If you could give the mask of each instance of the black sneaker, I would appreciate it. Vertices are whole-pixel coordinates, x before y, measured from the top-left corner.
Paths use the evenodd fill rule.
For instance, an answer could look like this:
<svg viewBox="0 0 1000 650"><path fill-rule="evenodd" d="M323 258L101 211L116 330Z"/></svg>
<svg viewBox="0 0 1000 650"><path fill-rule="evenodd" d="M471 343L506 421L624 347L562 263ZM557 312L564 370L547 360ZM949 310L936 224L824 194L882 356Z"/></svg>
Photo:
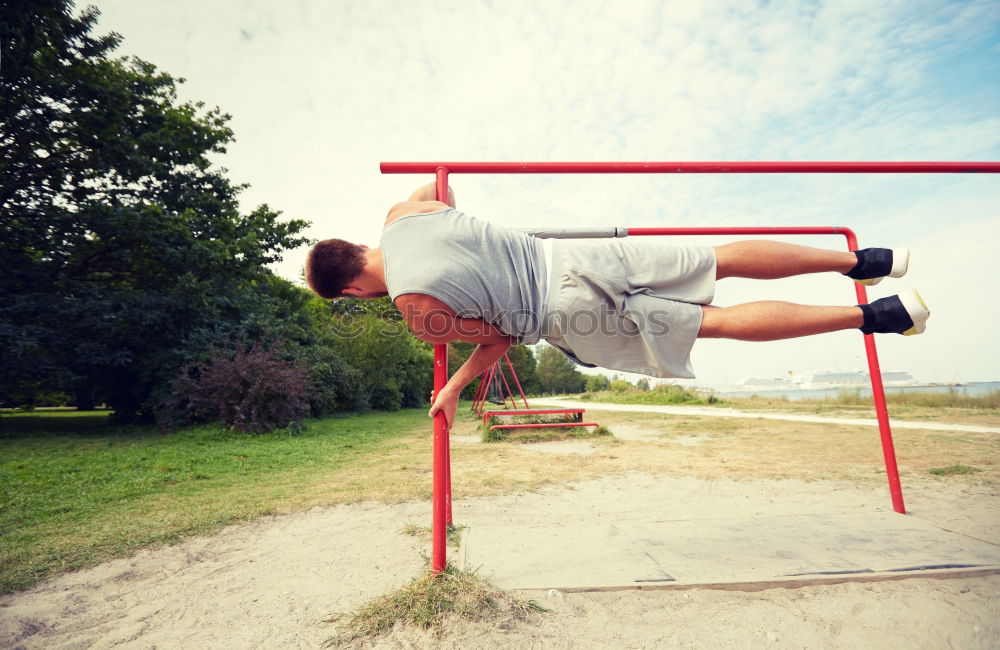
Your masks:
<svg viewBox="0 0 1000 650"><path fill-rule="evenodd" d="M853 251L858 259L858 264L850 271L846 275L861 284L871 286L877 284L885 277L900 278L907 272L910 253L909 249L905 248L888 249L884 248L869 248Z"/></svg>
<svg viewBox="0 0 1000 650"><path fill-rule="evenodd" d="M911 289L897 295L878 299L868 305L860 305L864 315L864 323L860 329L864 334L877 333L897 333L909 336L924 332L930 312L920 296L916 291Z"/></svg>

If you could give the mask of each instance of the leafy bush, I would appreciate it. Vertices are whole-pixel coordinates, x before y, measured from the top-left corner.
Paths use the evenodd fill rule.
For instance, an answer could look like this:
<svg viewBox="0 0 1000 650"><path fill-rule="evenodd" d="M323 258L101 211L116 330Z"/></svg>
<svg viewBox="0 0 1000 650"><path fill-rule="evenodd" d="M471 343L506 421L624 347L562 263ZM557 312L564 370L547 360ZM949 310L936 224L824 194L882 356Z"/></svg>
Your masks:
<svg viewBox="0 0 1000 650"><path fill-rule="evenodd" d="M213 349L206 364L202 366L188 366L173 382L171 396L160 406L158 419L166 429L189 423L215 421L234 429L262 434L286 426L297 426L310 407L307 392L309 378L307 370L301 364L276 358L274 347L268 348L256 344L248 349L239 345L232 355L223 354Z"/></svg>
<svg viewBox="0 0 1000 650"><path fill-rule="evenodd" d="M611 391L618 393L622 393L630 390L633 386L627 381L619 379L618 379L611 382L609 387Z"/></svg>
<svg viewBox="0 0 1000 650"><path fill-rule="evenodd" d="M344 361L331 349L317 345L307 349L300 358L307 364L307 396L311 417L319 417L345 411L366 411L369 407L363 387L363 379L361 373Z"/></svg>
<svg viewBox="0 0 1000 650"><path fill-rule="evenodd" d="M703 400L695 391L675 384L669 384L666 383L658 385L651 391L665 403L686 403L695 402L699 403Z"/></svg>

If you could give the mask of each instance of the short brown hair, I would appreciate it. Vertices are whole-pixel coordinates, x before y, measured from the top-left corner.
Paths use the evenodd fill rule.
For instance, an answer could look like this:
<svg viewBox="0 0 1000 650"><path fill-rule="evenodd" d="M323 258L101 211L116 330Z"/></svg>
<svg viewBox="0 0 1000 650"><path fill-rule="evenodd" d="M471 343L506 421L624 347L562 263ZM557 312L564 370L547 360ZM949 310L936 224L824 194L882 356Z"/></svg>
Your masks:
<svg viewBox="0 0 1000 650"><path fill-rule="evenodd" d="M342 292L362 271L365 265L364 250L361 246L339 239L328 239L319 242L313 246L308 255L305 268L306 281L315 293L324 298L330 299L344 296Z"/></svg>

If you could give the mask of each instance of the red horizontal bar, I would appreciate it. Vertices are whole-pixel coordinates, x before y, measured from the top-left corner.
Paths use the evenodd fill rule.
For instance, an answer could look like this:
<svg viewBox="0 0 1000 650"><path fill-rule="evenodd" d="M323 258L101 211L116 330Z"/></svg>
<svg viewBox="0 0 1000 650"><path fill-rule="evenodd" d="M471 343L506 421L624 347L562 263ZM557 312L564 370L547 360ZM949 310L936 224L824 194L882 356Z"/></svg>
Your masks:
<svg viewBox="0 0 1000 650"><path fill-rule="evenodd" d="M446 168L449 173L672 173L1000 173L1000 162L925 162L381 162L380 169L383 174L435 173L439 168Z"/></svg>
<svg viewBox="0 0 1000 650"><path fill-rule="evenodd" d="M523 424L495 425L489 428L491 431L495 429L509 429L532 428L565 427L574 427L601 426L597 423L587 423L568 422L564 423L545 423Z"/></svg>
<svg viewBox="0 0 1000 650"><path fill-rule="evenodd" d="M545 409L513 410L501 411L493 410L484 412L482 417L483 421L492 416L536 415L557 414L582 413L586 410L585 409Z"/></svg>
<svg viewBox="0 0 1000 650"><path fill-rule="evenodd" d="M718 235L722 234L741 235L843 235L849 238L855 234L848 228L844 227L662 227L626 227L628 236L656 235Z"/></svg>

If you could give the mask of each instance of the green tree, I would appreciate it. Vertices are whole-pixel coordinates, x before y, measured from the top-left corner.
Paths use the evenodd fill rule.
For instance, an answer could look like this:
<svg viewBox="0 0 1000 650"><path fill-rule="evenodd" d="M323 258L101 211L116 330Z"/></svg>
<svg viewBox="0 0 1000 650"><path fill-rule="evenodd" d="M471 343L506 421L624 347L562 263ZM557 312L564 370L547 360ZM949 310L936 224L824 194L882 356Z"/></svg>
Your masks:
<svg viewBox="0 0 1000 650"><path fill-rule="evenodd" d="M547 393L578 393L583 391L585 386L585 378L576 368L572 361L554 347L546 345L540 350L538 358L537 373L542 390Z"/></svg>
<svg viewBox="0 0 1000 650"><path fill-rule="evenodd" d="M351 367L357 370L365 402L373 409L394 410L403 407L427 406L433 385L433 357L432 346L417 339L410 334L401 319L380 317L370 312L335 314L330 323L331 337L328 344Z"/></svg>
<svg viewBox="0 0 1000 650"><path fill-rule="evenodd" d="M338 351L338 342L331 327L331 323L338 308L336 304L318 297L310 291L273 276L266 276L254 286L257 290L255 306L240 326L237 340L257 342L276 349L286 361L298 360L304 364L308 374L308 398L311 416L318 417L336 412L363 410L369 407L366 390L361 372L349 364L342 353Z"/></svg>
<svg viewBox="0 0 1000 650"><path fill-rule="evenodd" d="M508 356L514 368L523 391L528 395L541 393L542 389L537 370L538 362L531 350L524 345L516 344L508 352ZM512 384L512 391L517 388ZM508 380L510 381L509 371Z"/></svg>
<svg viewBox="0 0 1000 650"><path fill-rule="evenodd" d="M646 377L642 377L637 380L636 385L637 388L643 391L647 391L650 390L650 380Z"/></svg>
<svg viewBox="0 0 1000 650"><path fill-rule="evenodd" d="M209 161L209 154L222 153L233 137L228 114L177 100L177 79L136 58L110 58L121 39L119 35L92 36L99 12L90 6L75 17L69 0L6 2L0 22L0 269L0 348L5 369L0 380L0 403L31 384L76 392L78 406L105 399L123 415L135 414L184 363L213 344L225 344L266 324L258 309L283 303L288 289L264 268L306 240L298 236L306 221L279 222L279 214L265 205L241 215L236 197L245 186L234 185Z"/></svg>
<svg viewBox="0 0 1000 650"><path fill-rule="evenodd" d="M586 377L585 390L589 392L595 392L609 390L610 382L608 378L604 375L596 374L598 375L588 375Z"/></svg>

